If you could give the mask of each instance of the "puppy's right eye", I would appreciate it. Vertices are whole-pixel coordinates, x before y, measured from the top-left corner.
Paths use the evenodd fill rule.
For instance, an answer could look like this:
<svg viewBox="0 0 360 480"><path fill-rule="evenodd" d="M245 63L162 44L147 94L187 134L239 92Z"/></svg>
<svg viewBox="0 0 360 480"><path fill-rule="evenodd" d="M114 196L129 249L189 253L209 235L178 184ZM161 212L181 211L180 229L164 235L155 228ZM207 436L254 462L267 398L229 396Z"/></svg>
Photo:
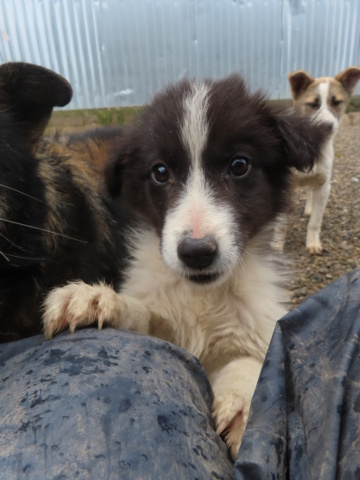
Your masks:
<svg viewBox="0 0 360 480"><path fill-rule="evenodd" d="M229 173L234 177L241 177L245 175L249 171L250 167L250 162L248 158L241 156L237 156L239 157L234 158L231 163L229 167Z"/></svg>
<svg viewBox="0 0 360 480"><path fill-rule="evenodd" d="M169 180L170 176L169 172L165 165L161 164L158 164L154 166L152 171L151 176L154 182L158 184L163 184L167 182Z"/></svg>
<svg viewBox="0 0 360 480"><path fill-rule="evenodd" d="M318 109L319 107L319 106L318 102L310 102L305 104L307 105L307 106L313 109Z"/></svg>

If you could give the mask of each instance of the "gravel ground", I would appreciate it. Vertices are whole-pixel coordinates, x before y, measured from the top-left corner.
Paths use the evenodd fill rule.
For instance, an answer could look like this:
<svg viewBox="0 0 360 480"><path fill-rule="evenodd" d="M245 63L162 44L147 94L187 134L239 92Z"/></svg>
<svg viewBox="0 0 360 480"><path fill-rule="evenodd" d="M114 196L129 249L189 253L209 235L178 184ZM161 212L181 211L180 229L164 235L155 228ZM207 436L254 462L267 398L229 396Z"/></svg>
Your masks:
<svg viewBox="0 0 360 480"><path fill-rule="evenodd" d="M352 113L345 116L335 139L335 156L331 194L325 212L321 236L323 251L320 255L310 255L306 252L305 245L306 229L309 218L304 216L305 198L304 192L300 190L296 191L297 198L293 214L289 223L285 251L293 263L293 277L290 283L290 288L292 295L292 305L295 306L315 292L321 289L345 273L360 267L360 113Z"/></svg>

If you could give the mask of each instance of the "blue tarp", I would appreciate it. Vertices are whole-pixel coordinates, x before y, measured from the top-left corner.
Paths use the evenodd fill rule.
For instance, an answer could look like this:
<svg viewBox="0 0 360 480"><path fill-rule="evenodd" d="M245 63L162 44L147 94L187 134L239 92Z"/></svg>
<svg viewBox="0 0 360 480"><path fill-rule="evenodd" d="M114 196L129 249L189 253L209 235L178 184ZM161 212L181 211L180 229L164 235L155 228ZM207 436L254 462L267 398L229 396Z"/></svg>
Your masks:
<svg viewBox="0 0 360 480"><path fill-rule="evenodd" d="M158 339L110 329L99 332L93 328L79 331L73 336L65 332L48 342L39 336L0 346L0 479L7 479L175 479L250 479L352 480L360 477L360 270L343 277L309 299L278 322L255 393L249 420L237 461L233 466L222 440L215 434L211 411L212 394L206 374L197 360L182 350Z"/></svg>
<svg viewBox="0 0 360 480"><path fill-rule="evenodd" d="M360 479L360 269L343 277L308 299L281 320L277 324L252 403L252 409L235 470L235 479L272 479L323 480L338 479L351 480Z"/></svg>

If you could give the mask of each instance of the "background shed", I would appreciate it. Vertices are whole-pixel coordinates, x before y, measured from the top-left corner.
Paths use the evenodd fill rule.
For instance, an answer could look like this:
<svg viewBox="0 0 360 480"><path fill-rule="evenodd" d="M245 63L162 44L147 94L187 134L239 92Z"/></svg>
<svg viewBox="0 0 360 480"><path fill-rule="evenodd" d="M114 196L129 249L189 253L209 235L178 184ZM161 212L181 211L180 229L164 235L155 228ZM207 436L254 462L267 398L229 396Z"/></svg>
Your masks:
<svg viewBox="0 0 360 480"><path fill-rule="evenodd" d="M287 76L288 72L297 69L305 69L314 76L335 74L350 65L360 65L360 0L0 0L0 62L25 61L43 65L60 73L70 81L74 90L74 98L67 109L81 109L143 105L162 87L185 76L218 78L234 71L241 72L252 88L265 88L273 99L290 98ZM360 84L355 92L360 93Z"/></svg>

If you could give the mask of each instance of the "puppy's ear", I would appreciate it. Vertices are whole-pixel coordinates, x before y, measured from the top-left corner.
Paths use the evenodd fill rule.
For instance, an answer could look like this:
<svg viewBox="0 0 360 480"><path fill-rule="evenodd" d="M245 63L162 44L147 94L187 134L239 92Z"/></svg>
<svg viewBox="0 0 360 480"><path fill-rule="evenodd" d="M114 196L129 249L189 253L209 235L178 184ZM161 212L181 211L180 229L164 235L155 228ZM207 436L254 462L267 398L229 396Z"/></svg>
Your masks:
<svg viewBox="0 0 360 480"><path fill-rule="evenodd" d="M339 81L342 85L349 95L351 95L355 89L356 85L360 78L360 68L358 67L353 66L344 70L337 75L336 74L335 79Z"/></svg>
<svg viewBox="0 0 360 480"><path fill-rule="evenodd" d="M293 108L275 113L273 118L280 137L282 151L289 165L300 171L305 171L309 170L313 167L315 160L319 157L323 144L329 136L331 131L331 125L324 123L316 123Z"/></svg>
<svg viewBox="0 0 360 480"><path fill-rule="evenodd" d="M110 193L111 197L116 198L120 196L122 187L124 169L129 165L136 150L134 140L132 137L132 127L124 127L121 134L114 145L112 154L110 154L109 159L106 164L105 171L105 180L108 192Z"/></svg>
<svg viewBox="0 0 360 480"><path fill-rule="evenodd" d="M112 198L116 198L121 195L122 180L123 174L124 164L126 160L126 156L122 152L118 152L118 154L111 157L107 163L105 169L105 180L107 189Z"/></svg>
<svg viewBox="0 0 360 480"><path fill-rule="evenodd" d="M298 70L288 74L288 79L290 84L292 97L296 100L307 88L310 84L314 82L314 78L312 77L306 72L302 70Z"/></svg>
<svg viewBox="0 0 360 480"><path fill-rule="evenodd" d="M54 106L64 106L70 102L72 95L72 89L70 85L64 78L50 70L40 66L19 62L12 62L0 65L0 107L10 112L24 136L25 141L33 152L35 152L40 138L47 124Z"/></svg>

